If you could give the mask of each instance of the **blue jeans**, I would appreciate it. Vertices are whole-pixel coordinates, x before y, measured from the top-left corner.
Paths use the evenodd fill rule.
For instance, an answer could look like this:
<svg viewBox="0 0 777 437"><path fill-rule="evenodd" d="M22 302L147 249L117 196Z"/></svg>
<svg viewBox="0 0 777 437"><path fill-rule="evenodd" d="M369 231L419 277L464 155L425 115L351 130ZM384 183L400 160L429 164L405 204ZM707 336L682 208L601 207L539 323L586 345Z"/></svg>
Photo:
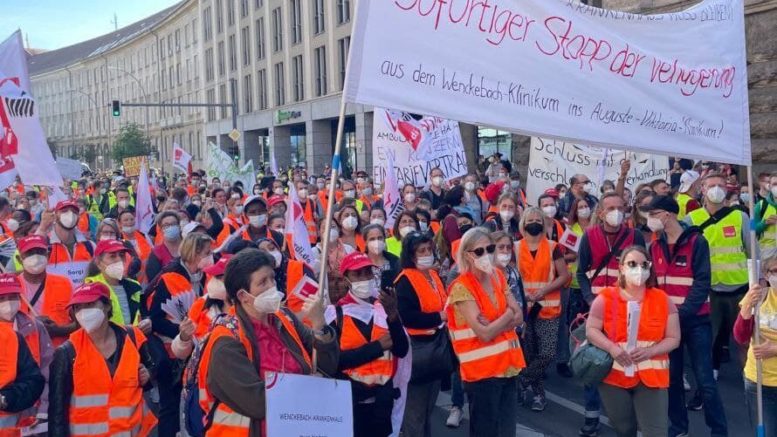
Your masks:
<svg viewBox="0 0 777 437"><path fill-rule="evenodd" d="M597 386L584 385L584 390L585 418L599 418L601 409L601 398Z"/></svg>
<svg viewBox="0 0 777 437"><path fill-rule="evenodd" d="M777 387L763 386L763 407L765 431L765 437L777 437ZM747 402L752 422L757 425L757 412L756 383L745 378L744 382Z"/></svg>
<svg viewBox="0 0 777 437"><path fill-rule="evenodd" d="M689 424L683 383L684 361L684 347L687 348L695 380L702 395L705 418L705 422L710 431L710 435L714 437L727 436L727 423L725 413L713 374L712 351L712 327L708 316L695 316L681 322L681 341L679 347L670 353L670 379L668 413L670 424L668 436L672 437L688 432Z"/></svg>
<svg viewBox="0 0 777 437"><path fill-rule="evenodd" d="M460 374L460 370L456 369L451 376L451 396L452 406L462 408L464 404L464 391Z"/></svg>

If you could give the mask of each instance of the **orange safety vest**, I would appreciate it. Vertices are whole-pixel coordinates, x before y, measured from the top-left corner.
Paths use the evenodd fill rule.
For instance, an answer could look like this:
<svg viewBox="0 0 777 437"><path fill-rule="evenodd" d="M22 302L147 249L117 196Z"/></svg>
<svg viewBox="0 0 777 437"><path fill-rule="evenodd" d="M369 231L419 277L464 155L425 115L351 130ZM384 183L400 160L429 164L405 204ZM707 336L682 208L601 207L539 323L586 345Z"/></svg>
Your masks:
<svg viewBox="0 0 777 437"><path fill-rule="evenodd" d="M66 325L71 323L67 307L72 295L72 285L67 277L51 274L46 274L43 284L44 288L40 298L41 300L41 310L39 315L45 315L59 325ZM64 336L50 338L54 347L60 346L68 338ZM23 300L20 310L24 313L30 315L30 309ZM26 287L23 274L19 274L18 278L21 284L22 288Z"/></svg>
<svg viewBox="0 0 777 437"><path fill-rule="evenodd" d="M317 241L318 234L317 223L317 219L316 215L314 211L314 202L308 199L305 203L303 210L304 220L307 230L310 243L314 246Z"/></svg>
<svg viewBox="0 0 777 437"><path fill-rule="evenodd" d="M87 267L93 256L93 250L91 250L90 241L76 241L74 248L74 253L72 257L64 244L58 241L54 241L50 243L50 253L46 272L67 277L74 288L84 283L87 272Z"/></svg>
<svg viewBox="0 0 777 437"><path fill-rule="evenodd" d="M433 221L429 223L429 228L431 229L432 233L436 235L439 231L441 229L441 225L439 221Z"/></svg>
<svg viewBox="0 0 777 437"><path fill-rule="evenodd" d="M212 320L209 314L209 309L205 308L206 296L201 296L192 305L187 316L195 323L195 330L193 335L195 339L200 340L210 331Z"/></svg>
<svg viewBox="0 0 777 437"><path fill-rule="evenodd" d="M234 411L224 402L219 402L213 415L212 424L204 434L208 437L221 437L248 436L251 419ZM216 399L211 393L207 385L209 364L213 357L212 352L213 346L220 337L235 337L228 327L218 324L210 333L202 355L198 370L198 379L199 399L200 407L209 415L214 407ZM282 309L275 313L286 330L299 347L307 364L312 367L310 356L304 346L299 335L294 327L293 321ZM237 338L243 346L250 361L254 364L253 346L247 337L236 315L234 306L229 312L237 329Z"/></svg>
<svg viewBox="0 0 777 437"><path fill-rule="evenodd" d="M369 362L353 368L342 370L346 375L353 380L369 386L384 385L394 376L397 368L397 360L389 350L384 350L381 356ZM348 310L351 305L344 305L342 326L340 338L340 350L345 351L357 349L377 340L388 332L385 316L382 321L374 318L377 312L373 312L372 329L369 338L365 338L355 323ZM377 301L374 306L380 305Z"/></svg>
<svg viewBox="0 0 777 437"><path fill-rule="evenodd" d="M153 249L153 248L147 236L136 229L133 234L134 239L127 239L125 234L124 239L132 244L136 251L141 261L141 269L137 278L139 283L146 284L148 280L146 276L146 263Z"/></svg>
<svg viewBox="0 0 777 437"><path fill-rule="evenodd" d="M395 283L403 276L407 277L413 288L419 300L421 311L425 313L439 313L443 310L447 297L444 286L439 276L435 270L428 271L432 279L433 285L420 270L415 269L405 268L397 277ZM423 336L434 335L438 329L415 329L406 327L406 330L410 336Z"/></svg>
<svg viewBox="0 0 777 437"><path fill-rule="evenodd" d="M462 380L466 382L476 382L484 379L503 376L508 369L521 369L527 367L518 337L514 329L509 329L500 333L488 342L482 342L464 320L458 321L455 311L455 306L451 305L447 307L448 321L448 328L453 348L459 360ZM477 278L470 272L462 274L452 283L460 283L471 292L483 316L491 322L502 316L507 309L507 303L506 290L502 289L502 285L506 284L506 279L501 271L495 269L496 275L490 279L494 293L495 303L483 289Z"/></svg>
<svg viewBox="0 0 777 437"><path fill-rule="evenodd" d="M188 293L193 293L192 284L185 277L178 273L174 272L168 272L160 275L160 281L162 281L170 295L170 299L176 300L177 298ZM174 357L171 348L172 339L159 334L157 334L162 341L171 358ZM172 316L166 315L167 319L172 319Z"/></svg>
<svg viewBox="0 0 777 437"><path fill-rule="evenodd" d="M4 387L14 382L17 376L17 363L19 347L19 338L17 334L13 329L13 323L0 322L0 342L3 346L3 351L0 355L0 387ZM11 437L21 436L21 430L18 423L20 417L20 413L9 413L4 411L0 411L0 435Z"/></svg>
<svg viewBox="0 0 777 437"><path fill-rule="evenodd" d="M294 293L293 292L294 289L301 280L304 274L304 261L288 260L286 274L286 290L282 290L286 295L286 305L292 312L297 313L301 312L304 302L301 297Z"/></svg>
<svg viewBox="0 0 777 437"><path fill-rule="evenodd" d="M553 254L556 244L546 238L542 238L537 249L536 256L532 256L531 252L525 240L520 240L515 243L515 254L527 296L534 296L538 290L546 286L556 278L555 265L553 261ZM546 294L539 303L542 307L539 314L540 319L553 319L559 317L561 313L561 290L555 290ZM532 308L533 302L528 303L528 309Z"/></svg>
<svg viewBox="0 0 777 437"><path fill-rule="evenodd" d="M451 243L451 258L453 259L454 263L458 263L458 259L456 258L458 255L459 248L461 244L461 239L457 239Z"/></svg>
<svg viewBox="0 0 777 437"><path fill-rule="evenodd" d="M86 212L80 214L79 219L77 225L78 228L83 234L88 235L90 230L89 227L89 214Z"/></svg>
<svg viewBox="0 0 777 437"><path fill-rule="evenodd" d="M655 288L647 288L641 306L639 326L637 336L637 346L645 348L653 346L663 340L669 316L669 298L663 291ZM615 361L611 371L603 382L615 386L627 389L637 386L640 382L649 388L669 388L669 358L668 353L654 356L635 365L635 375L630 377L625 375L623 367ZM604 297L604 309L603 326L608 338L618 344L621 348L626 349L627 343L627 323L628 315L627 302L620 297L619 287L609 287L601 290L600 295Z"/></svg>
<svg viewBox="0 0 777 437"><path fill-rule="evenodd" d="M73 391L70 402L69 415L70 435L74 437L83 436L113 436L117 435L148 436L157 424L157 419L147 407L143 398L143 390L139 383L138 370L141 363L139 349L147 339L138 328L128 327L134 331L135 343L128 333L123 344L119 363L112 377L104 358L83 329L76 330L69 338L75 350L75 358L73 364Z"/></svg>

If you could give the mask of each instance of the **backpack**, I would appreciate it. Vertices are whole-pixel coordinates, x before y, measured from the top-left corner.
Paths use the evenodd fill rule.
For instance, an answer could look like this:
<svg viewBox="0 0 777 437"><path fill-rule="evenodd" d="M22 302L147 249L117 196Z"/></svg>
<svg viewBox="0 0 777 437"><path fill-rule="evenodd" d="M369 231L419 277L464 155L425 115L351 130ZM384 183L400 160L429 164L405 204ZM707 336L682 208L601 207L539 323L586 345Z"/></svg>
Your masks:
<svg viewBox="0 0 777 437"><path fill-rule="evenodd" d="M200 402L198 380L198 372L203 353L208 343L211 333L216 326L223 326L229 329L234 337L239 338L237 317L222 314L213 321L208 334L198 343L186 365L184 381L182 392L183 405L181 412L183 423L189 436L194 437L204 437L206 431L212 424L214 415L220 401L217 399L210 411L206 412L202 409Z"/></svg>

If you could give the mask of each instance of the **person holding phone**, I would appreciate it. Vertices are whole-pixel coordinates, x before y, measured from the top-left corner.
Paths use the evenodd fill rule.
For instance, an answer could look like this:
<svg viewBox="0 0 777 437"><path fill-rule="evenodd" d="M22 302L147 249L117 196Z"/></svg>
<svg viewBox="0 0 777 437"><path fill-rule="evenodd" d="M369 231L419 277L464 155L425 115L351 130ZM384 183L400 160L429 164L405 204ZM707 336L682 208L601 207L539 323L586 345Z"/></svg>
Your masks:
<svg viewBox="0 0 777 437"><path fill-rule="evenodd" d="M339 333L340 353L338 368L338 378L350 380L353 394L354 422L354 436L387 436L393 433L391 417L395 399L399 397L398 389L393 382L399 358L405 357L409 349L409 341L405 333L398 311L396 293L392 287L379 288L374 272L375 265L366 254L353 253L345 257L339 270L348 283L348 292L332 311L328 311L330 325Z"/></svg>
<svg viewBox="0 0 777 437"><path fill-rule="evenodd" d="M380 284L381 288L392 286L394 282L401 270L399 263L399 257L388 252L386 244L386 230L382 225L376 224L372 224L365 226L362 230L362 234L367 246L366 253L375 266L376 274L381 280Z"/></svg>

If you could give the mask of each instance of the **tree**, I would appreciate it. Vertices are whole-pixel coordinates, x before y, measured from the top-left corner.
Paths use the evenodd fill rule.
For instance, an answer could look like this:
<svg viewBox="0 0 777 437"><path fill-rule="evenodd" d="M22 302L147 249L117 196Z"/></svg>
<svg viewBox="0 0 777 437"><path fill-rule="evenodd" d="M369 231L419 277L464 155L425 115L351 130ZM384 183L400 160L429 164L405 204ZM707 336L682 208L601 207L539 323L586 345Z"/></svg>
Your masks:
<svg viewBox="0 0 777 437"><path fill-rule="evenodd" d="M85 162L91 166L95 165L95 161L97 156L96 148L94 144L87 144L83 149L79 157Z"/></svg>
<svg viewBox="0 0 777 437"><path fill-rule="evenodd" d="M114 162L121 163L124 158L138 156L148 156L151 152L151 144L149 139L136 123L132 123L121 127L118 135L114 143L112 153L112 158Z"/></svg>

